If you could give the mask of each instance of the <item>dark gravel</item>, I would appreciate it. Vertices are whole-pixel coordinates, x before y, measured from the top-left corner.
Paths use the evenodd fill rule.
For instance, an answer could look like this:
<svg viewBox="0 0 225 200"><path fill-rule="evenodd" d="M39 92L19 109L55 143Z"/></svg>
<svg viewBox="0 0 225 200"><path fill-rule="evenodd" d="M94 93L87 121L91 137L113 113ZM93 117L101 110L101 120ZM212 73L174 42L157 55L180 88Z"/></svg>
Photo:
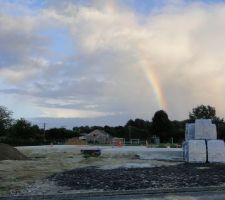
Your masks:
<svg viewBox="0 0 225 200"><path fill-rule="evenodd" d="M190 187L218 186L222 186L225 182L225 164L180 164L175 166L166 166L150 168L123 168L107 170L103 170L95 168L84 168L76 169L55 174L49 177L49 180L54 181L57 185L62 186L67 186L74 190L84 190L99 189L107 191L112 190L124 190L147 189L154 189Z"/></svg>

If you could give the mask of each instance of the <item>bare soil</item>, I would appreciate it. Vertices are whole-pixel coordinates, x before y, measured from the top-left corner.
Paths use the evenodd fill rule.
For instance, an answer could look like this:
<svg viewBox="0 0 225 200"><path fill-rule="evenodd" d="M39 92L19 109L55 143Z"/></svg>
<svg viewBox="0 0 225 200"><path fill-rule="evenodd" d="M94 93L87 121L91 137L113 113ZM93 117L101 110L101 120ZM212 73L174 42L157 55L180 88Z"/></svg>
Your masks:
<svg viewBox="0 0 225 200"><path fill-rule="evenodd" d="M67 187L61 187L55 184L55 183L45 178L54 174L68 170L91 167L95 167L103 170L121 168L147 168L166 165L175 165L181 163L176 160L171 163L170 158L181 157L183 153L179 150L167 149L154 149L143 147L129 147L123 148L101 147L102 151L102 156L86 158L81 154L81 149L91 149L94 147L74 145L50 145L46 146L24 147L17 147L18 150L28 157L28 160L4 160L0 161L0 196L23 195L42 195L60 193L64 193L67 191ZM162 158L162 155L170 160L158 160L146 159L145 155L149 155L152 159L153 157ZM140 154L140 156L136 155Z"/></svg>

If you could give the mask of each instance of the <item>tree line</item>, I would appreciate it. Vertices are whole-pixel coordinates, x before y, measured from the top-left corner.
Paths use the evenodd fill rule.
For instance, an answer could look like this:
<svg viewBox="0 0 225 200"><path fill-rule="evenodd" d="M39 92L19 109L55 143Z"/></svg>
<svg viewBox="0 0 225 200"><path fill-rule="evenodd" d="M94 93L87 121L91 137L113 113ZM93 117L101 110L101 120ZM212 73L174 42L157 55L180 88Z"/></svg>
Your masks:
<svg viewBox="0 0 225 200"><path fill-rule="evenodd" d="M171 121L168 116L166 112L162 110L156 111L151 121L140 119L132 119L128 120L124 126L117 126L113 127L109 126L85 126L75 127L71 130L64 128L53 128L46 130L35 125L23 118L15 120L12 117L12 112L5 107L0 105L0 143L5 143L17 146L22 145L34 145L49 144L51 143L56 144L60 144L64 143L67 139L80 136L85 133L89 133L96 129L103 130L111 135L111 136L116 137L124 138L127 140L131 139L150 140L154 136L159 137L162 143L171 142L172 137L174 143L180 143L184 140L185 130L185 124L188 123L194 122L195 119L205 118L206 119L212 119L212 122L216 124L218 134L218 138L225 139L225 124L224 119L217 117L215 108L211 106L200 105L192 109L192 112L189 113L189 118L185 120L181 121L176 121L178 120Z"/></svg>

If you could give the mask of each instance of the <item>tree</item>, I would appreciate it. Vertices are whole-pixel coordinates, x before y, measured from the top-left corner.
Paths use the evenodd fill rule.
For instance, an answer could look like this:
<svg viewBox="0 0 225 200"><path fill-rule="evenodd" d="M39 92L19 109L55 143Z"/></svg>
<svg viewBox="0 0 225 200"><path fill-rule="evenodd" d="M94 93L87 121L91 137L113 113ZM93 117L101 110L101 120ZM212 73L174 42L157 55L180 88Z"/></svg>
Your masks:
<svg viewBox="0 0 225 200"><path fill-rule="evenodd" d="M65 142L66 139L71 138L77 135L78 134L74 134L74 131L66 129L67 128L52 128L48 130L46 130L46 138L48 142L58 143L62 143Z"/></svg>
<svg viewBox="0 0 225 200"><path fill-rule="evenodd" d="M37 125L33 125L28 121L22 118L21 119L15 120L10 129L9 132L7 140L6 140L8 144L15 145L29 145L40 144L42 143L44 139L42 134L41 131Z"/></svg>
<svg viewBox="0 0 225 200"><path fill-rule="evenodd" d="M134 124L135 122L135 127L139 128L140 129L145 129L146 127L146 122L142 119L135 119Z"/></svg>
<svg viewBox="0 0 225 200"><path fill-rule="evenodd" d="M32 130L32 126L30 122L22 118L17 120L16 121L13 126L14 131L14 135L19 137L20 138L26 139L27 138L31 138L33 135Z"/></svg>
<svg viewBox="0 0 225 200"><path fill-rule="evenodd" d="M169 134L171 130L171 123L166 112L164 110L160 110L155 113L153 118L152 119L152 129L154 133L160 137L161 141L166 141L170 138L169 135Z"/></svg>
<svg viewBox="0 0 225 200"><path fill-rule="evenodd" d="M2 106L0 106L0 133L1 135L6 133L6 132L10 127L13 120L11 116L12 116L12 112L7 109L6 107Z"/></svg>
<svg viewBox="0 0 225 200"><path fill-rule="evenodd" d="M208 106L203 105L199 105L201 106L198 106L194 108L193 108L191 113L189 113L189 117L190 121L194 121L196 119L210 119L215 120L216 118L216 111L214 107L207 105Z"/></svg>
<svg viewBox="0 0 225 200"><path fill-rule="evenodd" d="M128 121L125 126L125 127L134 126L135 126L135 122L131 119L129 120Z"/></svg>
<svg viewBox="0 0 225 200"><path fill-rule="evenodd" d="M172 139L173 137L173 142L177 143L176 142L180 143L184 140L185 134L185 124L189 121L187 120L181 121L173 120L175 121L171 121L172 130L170 136Z"/></svg>

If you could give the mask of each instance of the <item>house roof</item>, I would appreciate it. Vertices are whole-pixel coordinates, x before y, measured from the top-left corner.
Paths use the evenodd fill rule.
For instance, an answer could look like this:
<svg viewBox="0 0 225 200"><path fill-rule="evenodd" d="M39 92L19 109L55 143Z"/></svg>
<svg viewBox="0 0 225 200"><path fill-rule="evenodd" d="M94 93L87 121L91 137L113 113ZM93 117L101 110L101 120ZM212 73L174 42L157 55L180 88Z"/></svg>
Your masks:
<svg viewBox="0 0 225 200"><path fill-rule="evenodd" d="M100 135L110 136L108 133L102 130L97 129L93 131L88 134L89 136Z"/></svg>

